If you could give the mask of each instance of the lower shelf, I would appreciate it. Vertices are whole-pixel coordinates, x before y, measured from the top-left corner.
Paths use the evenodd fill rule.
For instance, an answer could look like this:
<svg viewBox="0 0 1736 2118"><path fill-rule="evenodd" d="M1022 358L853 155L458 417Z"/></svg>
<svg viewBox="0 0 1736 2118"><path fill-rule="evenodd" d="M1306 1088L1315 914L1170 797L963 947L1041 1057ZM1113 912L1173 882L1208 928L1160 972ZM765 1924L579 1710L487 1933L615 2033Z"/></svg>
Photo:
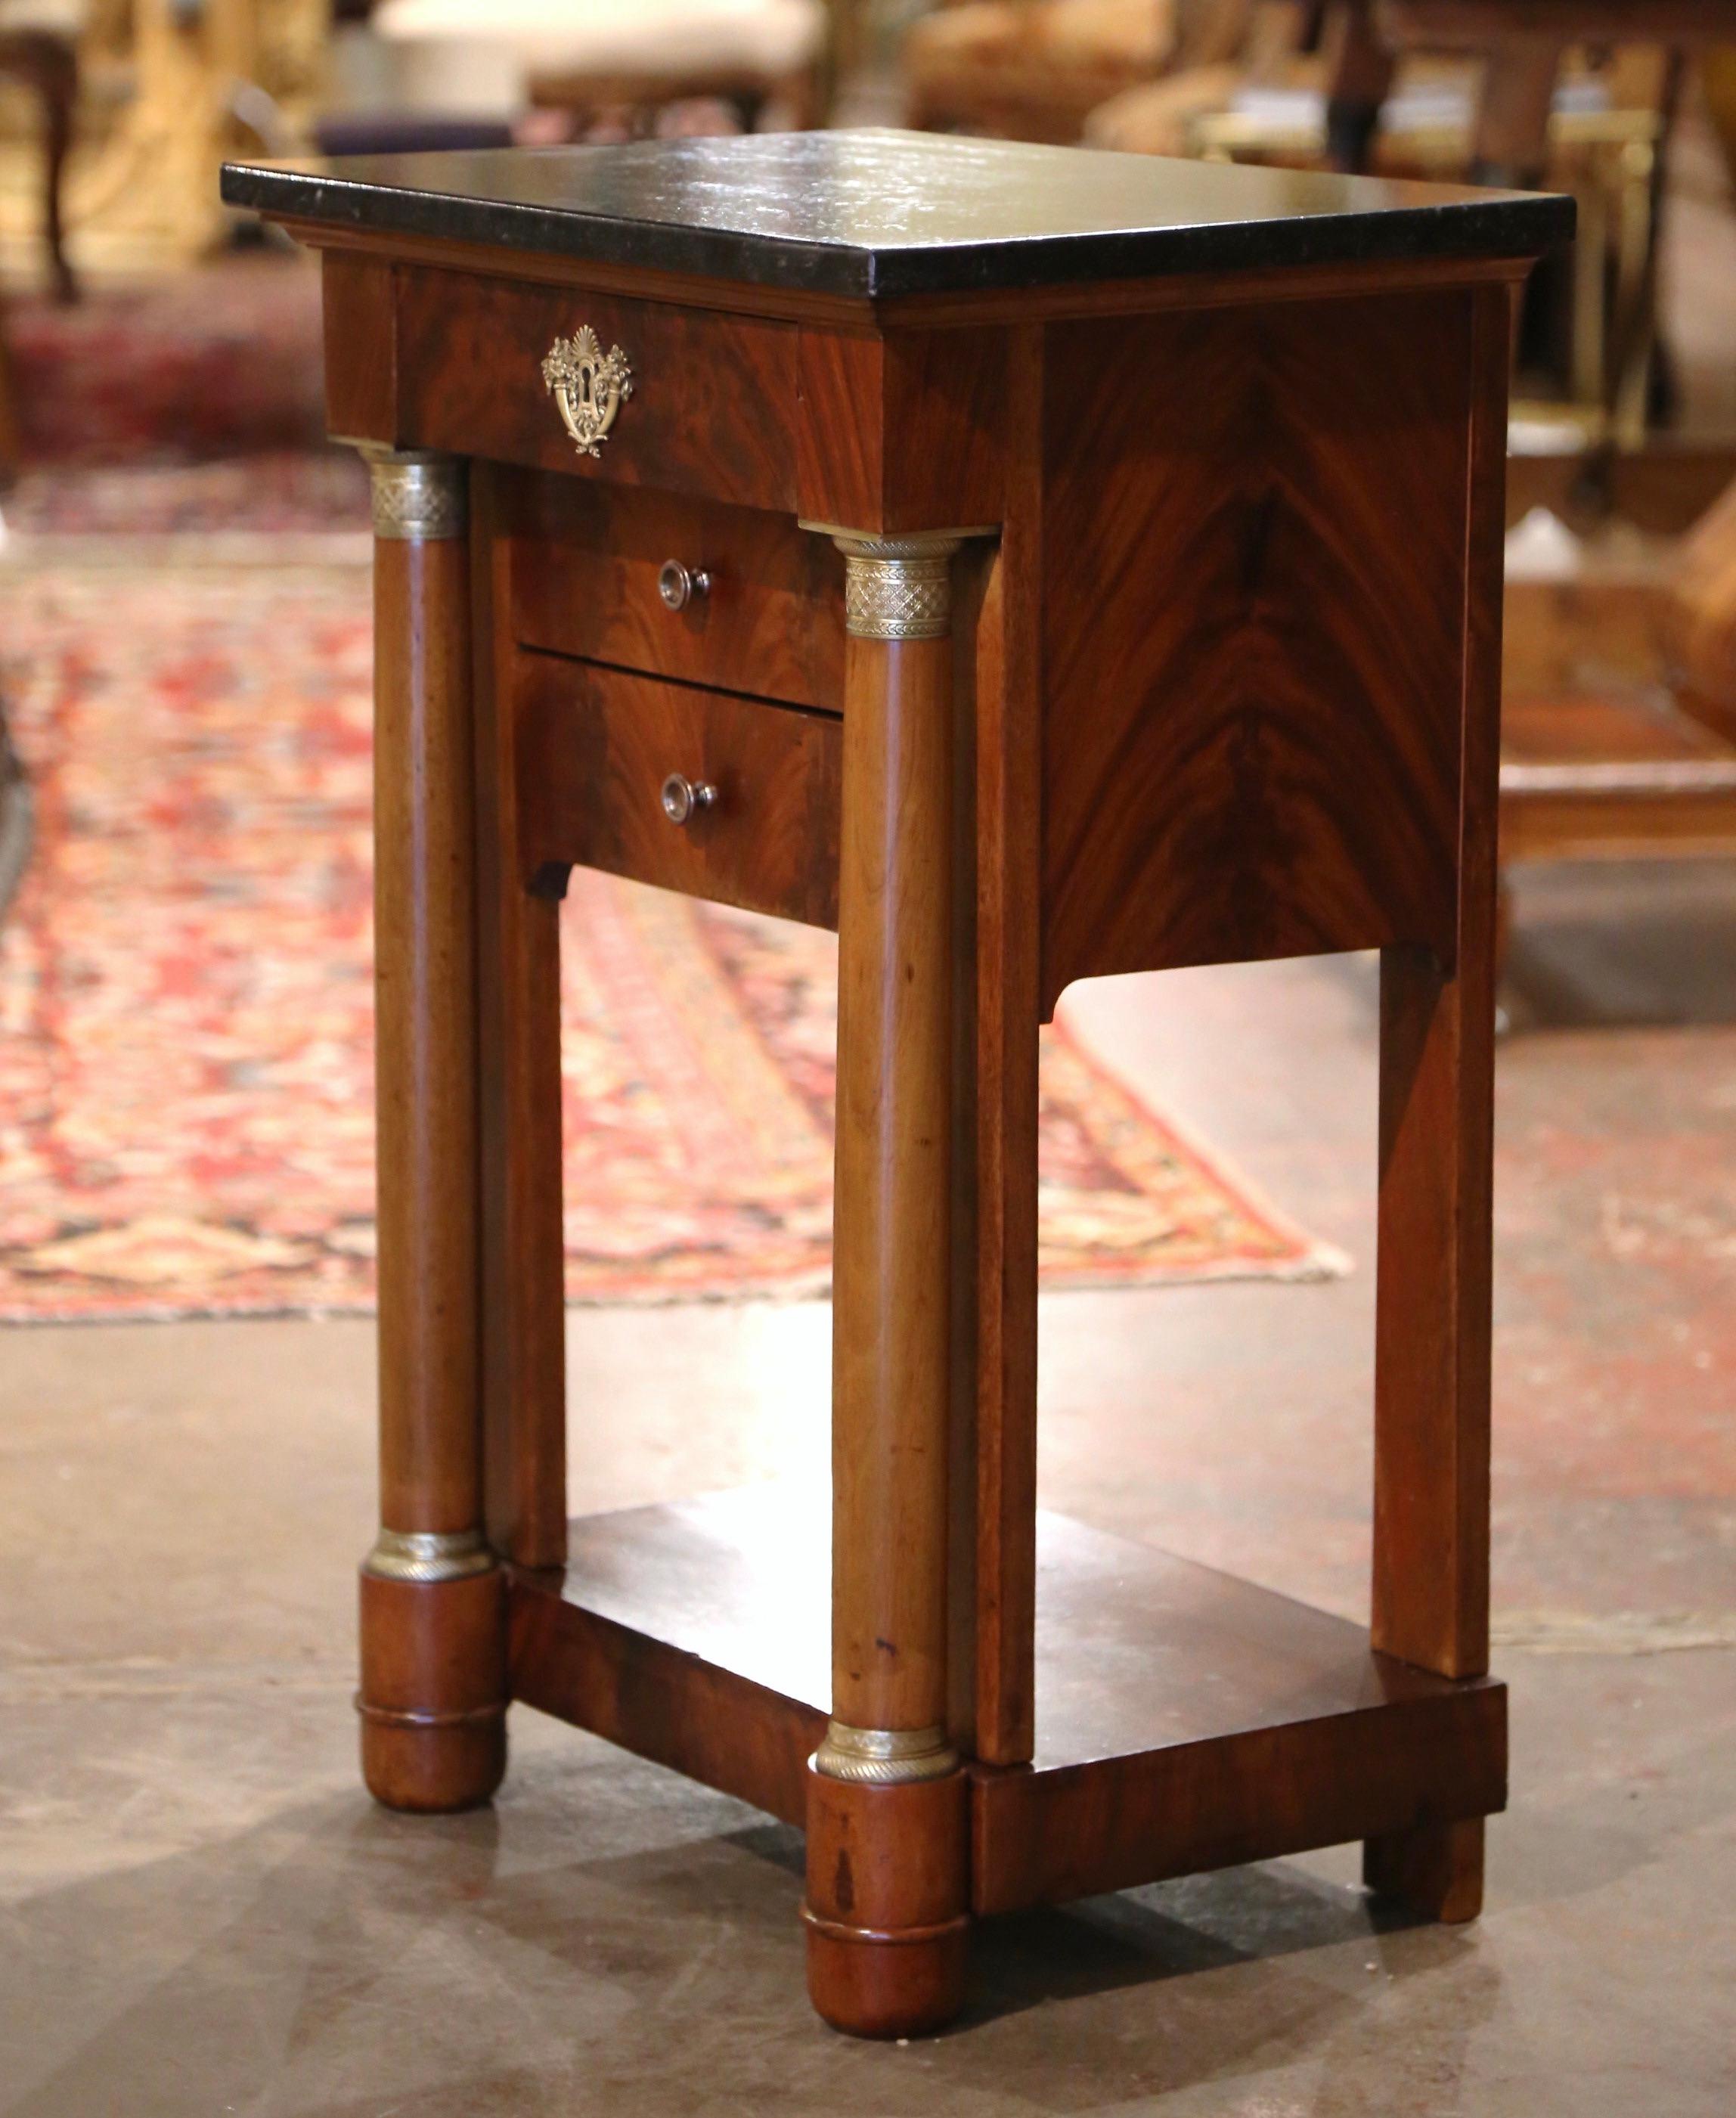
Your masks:
<svg viewBox="0 0 1736 2118"><path fill-rule="evenodd" d="M978 1912L1002 1911L1499 1810L1506 1801L1506 1694L1498 1682L1445 1681L1372 1652L1361 1628L1208 1569L1046 1515L1040 1517L1036 1758L1029 1767L972 1766L973 1897ZM804 1820L806 1760L824 1732L830 1683L826 1510L769 1487L575 1522L566 1577L517 1575L511 1589L511 1681L514 1696L800 1825Z"/></svg>

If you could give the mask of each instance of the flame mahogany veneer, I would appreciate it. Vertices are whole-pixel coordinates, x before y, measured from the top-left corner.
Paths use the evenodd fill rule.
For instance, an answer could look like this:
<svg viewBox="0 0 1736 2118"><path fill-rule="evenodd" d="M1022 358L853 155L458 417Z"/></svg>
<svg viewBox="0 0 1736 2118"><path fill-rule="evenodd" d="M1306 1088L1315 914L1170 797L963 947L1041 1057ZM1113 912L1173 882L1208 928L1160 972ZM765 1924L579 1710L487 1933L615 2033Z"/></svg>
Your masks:
<svg viewBox="0 0 1736 2118"><path fill-rule="evenodd" d="M1505 1691L1487 1675L1490 1112L1503 442L1512 300L1531 259L1571 226L1565 201L893 134L837 134L227 172L226 191L324 250L330 423L350 439L458 459L469 527L379 547L382 1456L388 1530L485 1538L470 1579L363 1580L369 1784L400 1806L459 1806L492 1790L506 1699L528 1701L807 1827L809 1990L829 2021L866 2035L929 2028L963 2005L973 1916L1360 1837L1370 1883L1451 1920L1479 1908L1484 1818L1505 1801ZM1037 1029L1075 978L1372 946L1383 950L1374 1581L1368 1628L1036 1514ZM566 1524L556 900L575 862L840 929L833 1503L761 1494ZM845 564L829 534L955 534L949 627L846 627ZM589 325L633 370L595 456L576 451L539 373L545 354ZM926 1765L888 1785L843 1777L828 1722L903 1734ZM858 613L889 580L860 541L849 562ZM667 775L707 790L683 825L658 800Z"/></svg>

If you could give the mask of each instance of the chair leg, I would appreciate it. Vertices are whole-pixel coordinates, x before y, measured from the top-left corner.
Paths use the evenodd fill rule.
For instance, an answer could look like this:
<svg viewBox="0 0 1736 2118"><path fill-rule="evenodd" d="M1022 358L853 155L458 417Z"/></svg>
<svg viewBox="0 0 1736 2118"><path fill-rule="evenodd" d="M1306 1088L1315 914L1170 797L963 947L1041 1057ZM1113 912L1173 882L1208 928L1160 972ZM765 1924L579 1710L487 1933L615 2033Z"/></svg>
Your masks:
<svg viewBox="0 0 1736 2118"><path fill-rule="evenodd" d="M1377 34L1366 0L1336 9L1326 35L1324 59L1327 78L1327 145L1328 162L1336 169L1357 173L1367 169L1383 103L1391 87L1394 69L1391 53Z"/></svg>
<svg viewBox="0 0 1736 2118"><path fill-rule="evenodd" d="M66 304L77 300L78 284L65 253L63 210L64 172L72 143L79 86L79 70L76 48L62 38L45 31L19 31L0 40L0 70L17 76L34 90L41 105L43 155L42 219L50 281L56 299Z"/></svg>
<svg viewBox="0 0 1736 2118"><path fill-rule="evenodd" d="M65 305L77 301L79 285L66 254L63 217L63 187L65 168L72 144L78 89L78 66L76 51L69 45L50 46L40 81L44 124L44 231L55 298Z"/></svg>

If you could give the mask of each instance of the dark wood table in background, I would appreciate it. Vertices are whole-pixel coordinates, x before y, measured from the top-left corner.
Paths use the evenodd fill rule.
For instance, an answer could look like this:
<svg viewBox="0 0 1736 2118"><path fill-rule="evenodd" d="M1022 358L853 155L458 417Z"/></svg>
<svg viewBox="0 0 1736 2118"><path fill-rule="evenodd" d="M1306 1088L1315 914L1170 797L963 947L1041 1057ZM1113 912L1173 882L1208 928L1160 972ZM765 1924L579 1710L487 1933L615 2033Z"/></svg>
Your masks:
<svg viewBox="0 0 1736 2118"><path fill-rule="evenodd" d="M362 1570L363 1769L383 1802L432 1810L487 1800L504 1769L506 1704L522 1699L806 1827L809 1990L829 2021L866 2034L920 2030L962 2005L972 1917L1360 1838L1372 1881L1450 1921L1480 1904L1484 1817L1505 1801L1505 1691L1487 1676L1490 1124L1503 456L1511 303L1531 259L1568 232L1566 201L872 132L228 170L224 189L324 251L330 423L375 469L382 1533ZM1373 1626L1356 1626L1188 1563L1037 1515L1037 1033L1069 982L1089 975L1375 947L1383 950ZM839 930L832 1519L812 1521L762 1495L566 1523L556 907L575 862ZM578 1406L578 1445L610 1405Z"/></svg>

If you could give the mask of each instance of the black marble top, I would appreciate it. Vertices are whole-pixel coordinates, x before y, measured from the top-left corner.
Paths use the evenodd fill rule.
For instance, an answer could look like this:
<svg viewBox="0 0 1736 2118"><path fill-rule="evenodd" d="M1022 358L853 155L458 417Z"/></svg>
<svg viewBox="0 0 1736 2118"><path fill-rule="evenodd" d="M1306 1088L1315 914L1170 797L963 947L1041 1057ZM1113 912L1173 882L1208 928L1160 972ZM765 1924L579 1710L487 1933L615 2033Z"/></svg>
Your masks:
<svg viewBox="0 0 1736 2118"><path fill-rule="evenodd" d="M1412 258L1535 255L1571 237L1574 208L1566 198L889 131L854 131L648 141L621 146L418 154L224 168L224 200L277 218L560 254L838 295L866 297L1027 288L1089 280Z"/></svg>

